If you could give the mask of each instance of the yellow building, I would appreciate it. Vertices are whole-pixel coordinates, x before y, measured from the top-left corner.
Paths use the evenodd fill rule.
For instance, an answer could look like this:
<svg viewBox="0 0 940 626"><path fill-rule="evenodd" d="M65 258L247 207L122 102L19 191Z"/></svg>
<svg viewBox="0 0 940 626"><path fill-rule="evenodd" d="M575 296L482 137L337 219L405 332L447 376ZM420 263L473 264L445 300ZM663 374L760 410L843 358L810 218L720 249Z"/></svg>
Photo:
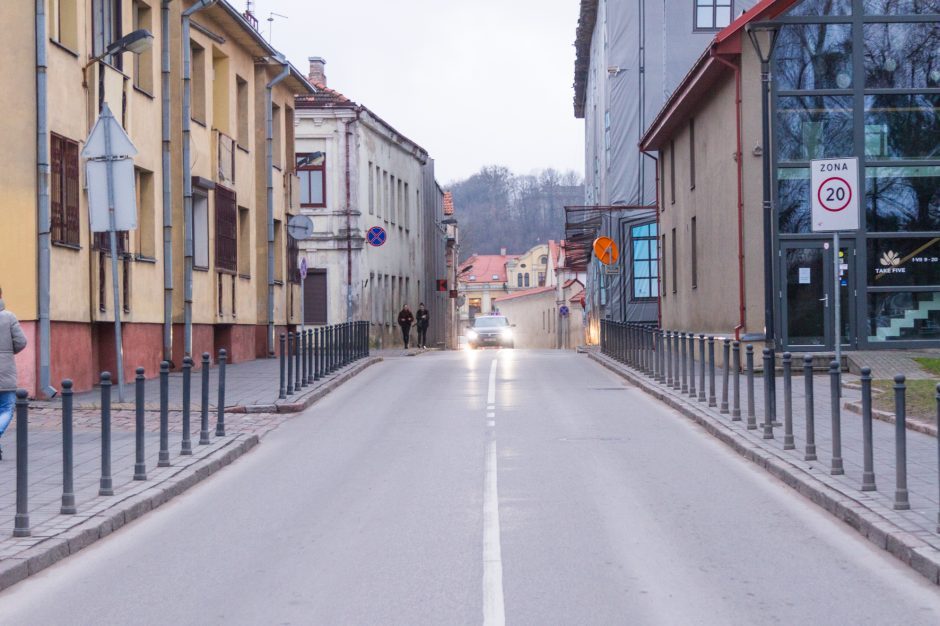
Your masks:
<svg viewBox="0 0 940 626"><path fill-rule="evenodd" d="M294 284L296 259L285 224L298 205L293 142L294 96L315 91L263 38L252 15L242 15L225 1L159 0L50 0L39 2L0 2L8 51L0 62L3 151L0 155L0 282L7 308L18 316L29 339L29 349L17 357L21 385L35 395L69 377L79 390L92 387L100 370L115 370L114 308L107 234L90 233L83 145L105 102L139 151L134 158L137 204L137 230L118 234L119 302L123 327L124 375L128 379L138 365L154 376L163 358L180 367L183 356L226 349L234 362L273 354L276 330L299 321L299 289ZM138 54L128 51L111 54L115 44L142 29L153 34L152 46ZM191 58L189 115L184 117L185 58ZM268 115L273 131L267 138Z"/></svg>

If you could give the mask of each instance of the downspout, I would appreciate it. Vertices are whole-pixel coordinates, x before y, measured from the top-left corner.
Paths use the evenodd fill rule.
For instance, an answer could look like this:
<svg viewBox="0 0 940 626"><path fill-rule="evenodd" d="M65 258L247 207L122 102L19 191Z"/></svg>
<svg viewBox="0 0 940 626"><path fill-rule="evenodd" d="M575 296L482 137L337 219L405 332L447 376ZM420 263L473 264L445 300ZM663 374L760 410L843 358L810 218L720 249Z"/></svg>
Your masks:
<svg viewBox="0 0 940 626"><path fill-rule="evenodd" d="M659 158L646 151L641 150L641 154L651 159L655 162L654 168L655 174L655 194L654 194L656 210L657 238L657 249L661 255L663 252L661 245L659 244L661 231L660 224L660 216L661 212L659 192L660 190L660 171L658 166ZM661 282L662 278L661 274L663 265L663 258L658 258L657 285L657 295L656 299L657 305L657 325L660 329L662 325L661 296Z"/></svg>
<svg viewBox="0 0 940 626"><path fill-rule="evenodd" d="M352 277L352 257L351 234L351 183L350 179L351 175L350 158L350 139L352 135L350 127L353 123L358 123L361 113L361 109L357 107L355 120L348 120L344 123L345 127L345 197L346 237L347 259L347 321L352 321L352 300L353 296Z"/></svg>
<svg viewBox="0 0 940 626"><path fill-rule="evenodd" d="M274 207L273 184L273 87L287 77L290 72L290 67L282 56L277 60L284 64L283 71L266 84L265 99L266 131L266 178L267 182L266 193L267 215L267 268L268 282L267 323L268 327L267 338L268 357L273 357L275 353L275 292Z"/></svg>
<svg viewBox="0 0 940 626"><path fill-rule="evenodd" d="M192 167L191 160L191 49L190 18L193 14L214 4L217 0L198 0L194 5L182 13L183 81L182 129L183 134L182 161L184 204L184 356L192 356L192 316L194 248L192 219L193 215Z"/></svg>
<svg viewBox="0 0 940 626"><path fill-rule="evenodd" d="M742 146L742 83L740 67L719 56L712 49L712 57L732 70L735 76L736 96L735 112L736 116L736 148L735 159L737 167L737 214L738 262L739 320L738 324L734 329L735 340L740 340L741 331L746 327L746 309L744 263L745 258L744 251L743 211L743 169Z"/></svg>
<svg viewBox="0 0 940 626"><path fill-rule="evenodd" d="M51 385L50 363L51 339L50 304L50 242L51 238L49 136L47 113L46 15L45 10L46 0L36 0L35 7L37 126L37 188L38 273L39 365L40 391L50 399L58 393Z"/></svg>
<svg viewBox="0 0 940 626"><path fill-rule="evenodd" d="M164 300L163 359L172 363L173 284L172 245L172 216L171 153L170 98L170 71L171 67L169 27L170 0L162 0L161 15L161 104L162 126L162 166L163 220Z"/></svg>

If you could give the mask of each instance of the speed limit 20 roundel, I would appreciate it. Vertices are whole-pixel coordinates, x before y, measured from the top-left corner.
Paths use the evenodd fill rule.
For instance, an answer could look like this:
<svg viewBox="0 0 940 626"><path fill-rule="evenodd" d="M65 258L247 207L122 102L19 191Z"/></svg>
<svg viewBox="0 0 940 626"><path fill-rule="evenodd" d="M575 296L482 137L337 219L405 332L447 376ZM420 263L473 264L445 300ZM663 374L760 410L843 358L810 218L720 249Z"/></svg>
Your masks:
<svg viewBox="0 0 940 626"><path fill-rule="evenodd" d="M826 232L856 230L859 226L858 179L858 171L857 158L852 158L811 160L811 182L812 228L813 232Z"/></svg>

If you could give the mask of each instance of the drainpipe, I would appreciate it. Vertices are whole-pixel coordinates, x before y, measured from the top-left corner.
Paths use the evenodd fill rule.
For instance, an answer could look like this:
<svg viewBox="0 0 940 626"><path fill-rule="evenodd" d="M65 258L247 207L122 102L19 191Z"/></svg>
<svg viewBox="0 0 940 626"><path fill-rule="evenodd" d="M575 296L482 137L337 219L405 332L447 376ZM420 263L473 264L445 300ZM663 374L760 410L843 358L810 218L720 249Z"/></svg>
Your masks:
<svg viewBox="0 0 940 626"><path fill-rule="evenodd" d="M163 360L172 362L173 285L172 244L172 217L171 152L170 97L170 73L171 65L169 27L170 0L162 0L161 13L161 104L162 126L162 168L161 172L163 200L163 215L164 303Z"/></svg>
<svg viewBox="0 0 940 626"><path fill-rule="evenodd" d="M738 262L739 320L738 324L734 329L735 340L740 340L741 332L746 327L746 303L745 296L744 251L743 210L743 169L742 146L742 117L741 113L742 101L742 95L741 70L739 66L728 61L717 55L713 49L712 57L732 70L735 76L736 96L735 112L736 116L736 151L735 156L737 175L737 214Z"/></svg>
<svg viewBox="0 0 940 626"><path fill-rule="evenodd" d="M361 110L358 107L355 112L356 116L355 120L348 120L344 123L345 127L345 197L346 237L347 259L347 321L352 321L352 300L353 296L352 277L352 257L351 234L351 183L350 178L351 174L350 159L350 139L353 133L350 129L351 125L359 122Z"/></svg>
<svg viewBox="0 0 940 626"><path fill-rule="evenodd" d="M39 348L39 365L40 391L51 399L58 392L51 386L50 363L50 340L51 334L50 311L50 243L51 239L49 137L47 114L46 16L45 0L36 0L35 5L37 128L37 176L38 286Z"/></svg>
<svg viewBox="0 0 940 626"><path fill-rule="evenodd" d="M275 323L274 316L275 288L274 211L273 180L273 98L272 93L273 87L287 77L291 69L282 55L276 59L283 64L283 70L266 85L265 100L266 130L266 166L267 186L266 190L267 208L267 263L268 285L268 304L267 308L268 316L267 348L269 357L273 357L275 353Z"/></svg>
<svg viewBox="0 0 940 626"><path fill-rule="evenodd" d="M182 152L183 161L182 165L184 202L184 356L192 356L192 316L194 248L192 220L193 216L192 168L191 157L191 48L190 19L193 14L215 4L216 0L198 0L194 5L182 13L183 82L183 99L182 122L183 139Z"/></svg>

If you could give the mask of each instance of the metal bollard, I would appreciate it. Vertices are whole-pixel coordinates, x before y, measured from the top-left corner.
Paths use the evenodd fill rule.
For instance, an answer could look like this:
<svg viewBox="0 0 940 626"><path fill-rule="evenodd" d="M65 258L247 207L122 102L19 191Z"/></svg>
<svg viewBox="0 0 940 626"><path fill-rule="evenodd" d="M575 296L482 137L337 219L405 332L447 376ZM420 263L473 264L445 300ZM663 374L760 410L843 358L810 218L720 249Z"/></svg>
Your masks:
<svg viewBox="0 0 940 626"><path fill-rule="evenodd" d="M686 333L682 331L679 335L680 351L680 360L681 382L681 387L680 392L684 394L688 393L687 363L686 354Z"/></svg>
<svg viewBox="0 0 940 626"><path fill-rule="evenodd" d="M830 362L829 374L830 378L831 407L832 429L832 456L830 473L834 475L840 475L844 474L843 461L841 451L841 422L839 384L840 386L840 366L838 362L834 360Z"/></svg>
<svg viewBox="0 0 940 626"><path fill-rule="evenodd" d="M763 434L763 439L772 439L774 438L770 404L771 400L771 395L770 388L775 383L772 371L774 367L771 352L769 348L763 348L763 368L764 390L764 411Z"/></svg>
<svg viewBox="0 0 940 626"><path fill-rule="evenodd" d="M301 365L303 344L300 331L296 331L294 334L294 392L299 393L301 389Z"/></svg>
<svg viewBox="0 0 940 626"><path fill-rule="evenodd" d="M23 389L17 389L15 402L16 422L16 509L13 534L14 537L27 537L31 535L28 505L28 416L29 407L27 390Z"/></svg>
<svg viewBox="0 0 940 626"><path fill-rule="evenodd" d="M728 396L729 388L730 360L730 338L724 338L722 344L723 352L722 381L722 391L720 407L720 413L725 414L729 414L729 400Z"/></svg>
<svg viewBox="0 0 940 626"><path fill-rule="evenodd" d="M895 424L896 446L896 488L893 509L898 510L909 510L910 506L907 485L907 459L906 436L906 388L904 375L900 374L894 377L895 405L896 420Z"/></svg>
<svg viewBox="0 0 940 626"><path fill-rule="evenodd" d="M696 386L695 338L694 333L688 333L687 338L689 361L689 384L688 395L693 399L697 397Z"/></svg>
<svg viewBox="0 0 940 626"><path fill-rule="evenodd" d="M320 380L321 376L321 363L322 349L320 328L314 330L314 381Z"/></svg>
<svg viewBox="0 0 940 626"><path fill-rule="evenodd" d="M795 449L792 415L792 354L785 351L782 357L782 362L784 389L784 433L783 450L789 450Z"/></svg>
<svg viewBox="0 0 940 626"><path fill-rule="evenodd" d="M141 367L136 368L135 385L135 462L133 480L138 481L147 480L145 457L145 442L144 438L145 434L144 408L145 396L145 370Z"/></svg>
<svg viewBox="0 0 940 626"><path fill-rule="evenodd" d="M741 421L740 392L740 343L736 339L732 344L732 367L733 371L732 386L732 402L731 413L732 421Z"/></svg>
<svg viewBox="0 0 940 626"><path fill-rule="evenodd" d="M863 474L861 491L876 491L876 486L873 465L873 431L872 420L871 369L864 366L861 370L862 415L863 425Z"/></svg>
<svg viewBox="0 0 940 626"><path fill-rule="evenodd" d="M199 445L210 445L209 426L209 385L210 355L207 351L202 354L202 378L201 401L202 399L200 426L200 436Z"/></svg>
<svg viewBox="0 0 940 626"><path fill-rule="evenodd" d="M313 330L308 328L306 332L307 354L307 384L312 385L314 381L313 352Z"/></svg>
<svg viewBox="0 0 940 626"><path fill-rule="evenodd" d="M191 375L193 363L192 359L188 356L183 358L183 369L182 392L183 396L182 419L182 438L180 455L192 455L191 430Z"/></svg>
<svg viewBox="0 0 940 626"><path fill-rule="evenodd" d="M307 348L306 335L307 331L305 329L300 331L299 335L300 337L300 345L301 347L299 351L301 363L300 366L300 377L299 386L304 387L308 385L307 370Z"/></svg>
<svg viewBox="0 0 940 626"><path fill-rule="evenodd" d="M707 359L706 342L706 336L703 334L699 334L699 353L700 357L699 370L699 380L698 401L702 402L706 402L706 363Z"/></svg>
<svg viewBox="0 0 940 626"><path fill-rule="evenodd" d="M220 349L218 359L219 364L218 373L218 391L217 414L217 421L215 433L217 437L225 436L225 406L226 374L227 352L225 349Z"/></svg>
<svg viewBox="0 0 940 626"><path fill-rule="evenodd" d="M673 389L677 391L681 391L680 351L680 335L679 331L673 331L672 368L673 366Z"/></svg>
<svg viewBox="0 0 940 626"><path fill-rule="evenodd" d="M747 405L746 428L749 430L757 430L755 407L754 370L753 353L753 345L749 343L746 347L747 391Z"/></svg>
<svg viewBox="0 0 940 626"><path fill-rule="evenodd" d="M665 364L665 374L666 378L665 382L667 387L671 387L673 383L672 360L672 332L667 330L664 333L665 348L664 352Z"/></svg>
<svg viewBox="0 0 940 626"><path fill-rule="evenodd" d="M709 361L708 365L709 369L709 387L708 406L711 407L717 407L717 401L716 395L715 364L714 336L708 336L708 357Z"/></svg>
<svg viewBox="0 0 940 626"><path fill-rule="evenodd" d="M286 394L289 396L294 393L294 388L293 383L294 379L293 368L294 360L293 356L294 348L294 333L288 331L287 336L287 352L286 356L287 364L287 381Z"/></svg>
<svg viewBox="0 0 940 626"><path fill-rule="evenodd" d="M804 383L806 430L806 439L804 460L809 461L817 460L817 456L815 440L814 405L813 355L808 354L804 356Z"/></svg>
<svg viewBox="0 0 940 626"><path fill-rule="evenodd" d="M114 495L111 471L111 373L102 371L100 382L101 390L101 474L99 486L99 495L104 496Z"/></svg>
<svg viewBox="0 0 940 626"><path fill-rule="evenodd" d="M279 339L280 351L280 355L279 359L280 363L280 372L279 399L286 399L286 365L285 361L286 337L284 333L281 333Z"/></svg>
<svg viewBox="0 0 940 626"><path fill-rule="evenodd" d="M170 467L169 446L168 401L168 390L169 362L164 361L160 363L159 380L159 425L160 429L159 440L158 467Z"/></svg>
<svg viewBox="0 0 940 626"><path fill-rule="evenodd" d="M73 477L73 381L65 378L62 382L62 425L63 447L63 489L60 512L62 514L77 514L74 490Z"/></svg>

